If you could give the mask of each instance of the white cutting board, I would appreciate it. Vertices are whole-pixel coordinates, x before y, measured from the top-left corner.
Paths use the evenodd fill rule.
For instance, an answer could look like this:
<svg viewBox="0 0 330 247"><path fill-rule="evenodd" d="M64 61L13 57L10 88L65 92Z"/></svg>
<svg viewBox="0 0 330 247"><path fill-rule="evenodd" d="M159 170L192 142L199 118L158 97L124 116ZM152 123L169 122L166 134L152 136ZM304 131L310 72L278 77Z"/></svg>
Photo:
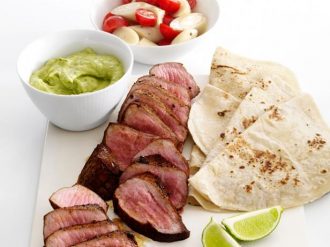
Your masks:
<svg viewBox="0 0 330 247"><path fill-rule="evenodd" d="M43 246L43 216L52 209L48 201L48 199L52 193L60 188L73 185L76 181L86 161L97 144L101 142L107 123L93 130L82 132L68 132L49 124L45 140L40 176L38 192L30 246L33 247ZM269 247L289 247L293 246L308 247L305 229L305 218L303 206L288 210L283 213L281 221L275 231L269 236L261 240L249 243L242 244L242 246ZM233 215L230 213L218 213L208 212L199 207L195 207L186 205L183 215L183 220L188 229L192 232L189 239L183 241L171 243L161 243L145 240L144 247L158 247L156 246L171 247L177 246L184 247L202 247L201 240L201 235L203 229L212 217L219 223L223 218ZM208 76L204 75L194 76L199 85L202 87L207 83ZM192 142L190 138L186 143L184 152L187 159ZM116 121L117 114L119 106L110 116L110 121ZM136 78L132 78L133 83Z"/></svg>

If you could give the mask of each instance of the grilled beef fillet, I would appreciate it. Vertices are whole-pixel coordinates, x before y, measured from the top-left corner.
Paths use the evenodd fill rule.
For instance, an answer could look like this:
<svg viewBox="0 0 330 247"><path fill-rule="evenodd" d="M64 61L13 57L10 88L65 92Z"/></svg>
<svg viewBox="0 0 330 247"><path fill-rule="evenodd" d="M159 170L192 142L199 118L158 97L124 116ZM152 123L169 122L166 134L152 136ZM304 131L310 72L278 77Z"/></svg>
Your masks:
<svg viewBox="0 0 330 247"><path fill-rule="evenodd" d="M102 221L94 223L81 225L72 226L65 228L59 230L50 235L45 241L45 247L68 247L82 242L87 241L99 236L118 230L118 227L112 222L108 220L104 220L106 221Z"/></svg>
<svg viewBox="0 0 330 247"><path fill-rule="evenodd" d="M165 104L169 109L171 109L173 114L179 121L183 126L186 126L187 124L190 108L190 106L185 104L184 103L169 92L159 87L156 87L144 81L137 81L132 87L129 93L128 92L127 98L129 98L131 93L135 91L136 90L140 90L146 92L148 92L159 98L161 102Z"/></svg>
<svg viewBox="0 0 330 247"><path fill-rule="evenodd" d="M181 63L169 62L170 63L165 63L156 65L152 67L150 71L150 75L153 75L178 84L184 86L188 91L189 89L190 97L193 98L198 94L200 90L198 86L191 75L190 75Z"/></svg>
<svg viewBox="0 0 330 247"><path fill-rule="evenodd" d="M103 221L108 219L108 217L100 206L96 205L85 205L81 206L76 206L65 208L60 208L50 212L44 216L44 227L43 231L44 235L44 240L50 235L56 231L63 228L76 225L87 224L99 221Z"/></svg>
<svg viewBox="0 0 330 247"><path fill-rule="evenodd" d="M141 104L140 105L134 104L130 104L127 108L123 116L122 123L128 126L140 131L158 136L161 138L169 139L177 145L175 146L182 146L183 143L178 141L175 135L172 131L148 106Z"/></svg>
<svg viewBox="0 0 330 247"><path fill-rule="evenodd" d="M145 83L150 85L154 87L160 87L165 90L167 91L180 100L185 104L189 106L191 105L191 101L190 97L189 92L185 87L175 83L165 80L162 78L155 76L150 75L148 76L144 76L139 78L137 82L138 83Z"/></svg>
<svg viewBox="0 0 330 247"><path fill-rule="evenodd" d="M113 162L117 165L120 171L124 171L131 163L134 156L140 151L145 148L148 144L157 139L159 139L159 137L149 134L141 132L122 124L110 123L105 131L104 136L103 143L107 146L111 153Z"/></svg>
<svg viewBox="0 0 330 247"><path fill-rule="evenodd" d="M74 245L74 247L138 247L138 246L133 235L127 232L119 231L113 231L111 233L97 237L91 240L80 243L81 244Z"/></svg>
<svg viewBox="0 0 330 247"><path fill-rule="evenodd" d="M183 143L186 138L187 134L187 128L180 123L177 118L173 115L172 110L167 107L158 97L151 93L140 90L134 90L130 95L125 101L122 106L118 116L118 122L122 122L124 113L129 105L133 103L138 104L142 104L147 106L154 111L157 116L173 131L179 141Z"/></svg>
<svg viewBox="0 0 330 247"><path fill-rule="evenodd" d="M177 168L161 166L152 165L136 163L127 168L124 172L120 178L120 183L124 183L129 179L136 176L140 175L144 173L150 173L157 177L161 183L161 184L167 193L170 201L176 209L180 209L184 207L186 203L188 194L188 188L187 175L183 172L177 169Z"/></svg>
<svg viewBox="0 0 330 247"><path fill-rule="evenodd" d="M51 204L54 209L58 208L62 208L76 206L81 205L96 204L100 206L105 212L107 212L108 206L104 200L91 190L81 185L77 184L73 186L60 189L52 194L49 200Z"/></svg>
<svg viewBox="0 0 330 247"><path fill-rule="evenodd" d="M147 146L143 150L136 154L133 160L135 161L139 161L143 163L147 163L142 161L141 161L140 157L145 157L158 155L168 162L173 166L183 171L188 175L189 173L189 167L188 163L182 155L176 148L171 141L163 139L159 139L154 141Z"/></svg>
<svg viewBox="0 0 330 247"><path fill-rule="evenodd" d="M114 192L118 185L118 179L121 173L118 166L114 163L109 149L103 144L99 144L94 150L92 154L86 163L84 167L79 176L77 183L82 185L90 189L99 195L102 199L107 201L111 199Z"/></svg>
<svg viewBox="0 0 330 247"><path fill-rule="evenodd" d="M119 185L115 192L113 200L114 208L115 213L120 216L125 223L134 230L154 240L162 242L171 242L185 239L189 237L190 233L183 223L181 217L169 200L166 194L159 185L156 177L150 174L144 174L139 176L134 177Z"/></svg>

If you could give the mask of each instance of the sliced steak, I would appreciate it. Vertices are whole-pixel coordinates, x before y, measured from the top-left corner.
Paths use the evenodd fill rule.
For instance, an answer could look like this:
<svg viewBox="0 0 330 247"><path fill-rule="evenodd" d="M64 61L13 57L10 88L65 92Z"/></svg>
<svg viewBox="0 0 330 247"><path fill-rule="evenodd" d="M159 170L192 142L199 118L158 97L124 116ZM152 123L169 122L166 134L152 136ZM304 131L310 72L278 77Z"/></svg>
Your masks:
<svg viewBox="0 0 330 247"><path fill-rule="evenodd" d="M146 83L153 86L154 87L160 87L165 90L169 92L184 103L185 104L189 106L191 105L191 101L190 97L189 92L184 86L172 82L156 76L150 75L149 76L145 76L141 77L138 79L138 83L143 82L141 83Z"/></svg>
<svg viewBox="0 0 330 247"><path fill-rule="evenodd" d="M138 247L138 246L133 235L127 232L119 231L113 231L111 233L97 237L91 240L80 243L81 244L74 245L74 247Z"/></svg>
<svg viewBox="0 0 330 247"><path fill-rule="evenodd" d="M141 157L145 157L157 155L161 156L164 160L168 161L173 166L183 171L188 175L189 173L189 167L188 163L184 157L182 155L176 148L171 141L162 139L158 139L151 143L141 151L135 155L134 160L135 161L139 161ZM144 163L146 162L141 162Z"/></svg>
<svg viewBox="0 0 330 247"><path fill-rule="evenodd" d="M168 108L172 110L173 115L178 119L183 126L186 126L187 124L190 108L191 107L187 105L173 95L167 91L159 87L151 85L145 81L137 81L132 87L129 93L128 94L127 98L131 96L129 95L136 90L140 90L146 92L148 92L154 95L160 99L162 103L164 103Z"/></svg>
<svg viewBox="0 0 330 247"><path fill-rule="evenodd" d="M153 112L151 108L143 104L138 104L140 105L134 103L128 106L123 116L122 123L128 126L140 131L158 136L161 138L165 138L170 140L176 144L176 146L184 144L182 142L180 143L170 128Z"/></svg>
<svg viewBox="0 0 330 247"><path fill-rule="evenodd" d="M65 208L60 208L50 212L44 216L44 227L43 231L44 235L44 240L50 235L56 231L60 229L76 225L87 224L100 221L108 220L108 217L100 206L96 205L84 205L82 206L76 206Z"/></svg>
<svg viewBox="0 0 330 247"><path fill-rule="evenodd" d="M112 160L119 168L120 171L124 171L131 163L134 156L140 151L145 148L148 144L157 139L159 139L159 137L149 134L141 132L122 124L110 123L106 130L105 130L103 142L108 148L111 152Z"/></svg>
<svg viewBox="0 0 330 247"><path fill-rule="evenodd" d="M150 173L154 175L158 178L168 195L171 202L176 209L180 209L184 207L186 203L188 194L188 187L187 176L183 171L176 169L178 168L160 166L144 164L139 163L135 163L127 168L124 172L120 178L120 183L124 183L129 179L136 176L140 175L144 173Z"/></svg>
<svg viewBox="0 0 330 247"><path fill-rule="evenodd" d="M62 208L76 206L81 205L96 204L100 206L105 212L107 212L108 206L105 201L94 192L91 190L81 185L77 184L71 187L67 187L60 189L52 194L49 200L51 204L54 209L58 208Z"/></svg>
<svg viewBox="0 0 330 247"><path fill-rule="evenodd" d="M179 141L182 142L186 139L188 131L186 127L182 125L178 120L173 114L171 109L161 101L158 97L151 93L140 90L134 90L130 95L125 101L122 106L118 116L118 122L122 122L124 113L129 105L133 103L138 104L143 104L147 106L152 109L155 113L174 133Z"/></svg>
<svg viewBox="0 0 330 247"><path fill-rule="evenodd" d="M153 75L178 84L183 86L187 89L189 90L190 96L192 98L193 98L198 94L200 90L198 86L191 75L190 75L181 63L169 62L167 63L159 64L152 67L150 71L150 75Z"/></svg>
<svg viewBox="0 0 330 247"><path fill-rule="evenodd" d="M120 216L123 221L134 230L154 240L164 242L171 242L185 239L189 237L190 233L183 223L181 217L171 203L166 194L157 183L156 177L150 174L145 174L130 179L120 185L115 192L113 201L115 213Z"/></svg>
<svg viewBox="0 0 330 247"><path fill-rule="evenodd" d="M50 235L45 241L45 247L68 247L80 243L84 241L90 240L96 237L118 230L118 228L115 224L110 221L109 220L88 224L72 226L59 230Z"/></svg>
<svg viewBox="0 0 330 247"><path fill-rule="evenodd" d="M114 162L111 154L109 149L103 144L99 144L94 150L84 167L79 176L77 183L82 185L90 189L99 195L102 199L107 201L111 199L114 192L118 185L118 179L121 173L118 166Z"/></svg>

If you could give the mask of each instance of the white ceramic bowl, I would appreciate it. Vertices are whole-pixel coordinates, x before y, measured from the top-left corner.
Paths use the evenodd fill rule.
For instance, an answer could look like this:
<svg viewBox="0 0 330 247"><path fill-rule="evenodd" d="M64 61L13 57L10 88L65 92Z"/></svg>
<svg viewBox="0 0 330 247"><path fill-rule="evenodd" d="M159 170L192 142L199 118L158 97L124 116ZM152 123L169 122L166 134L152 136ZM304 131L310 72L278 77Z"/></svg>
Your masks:
<svg viewBox="0 0 330 247"><path fill-rule="evenodd" d="M21 53L18 59L17 66L18 74L27 93L33 102L42 113L55 125L66 130L77 131L89 130L98 126L107 120L110 112L121 99L127 87L127 84L130 77L134 60L132 52L125 42L114 36L99 31L91 30L68 30L51 34L38 39L27 46ZM118 81L111 85L101 90L89 93L74 95L59 95L47 93L39 90L33 87L29 84L29 80L31 73L42 66L49 59L61 56L65 56L77 51L81 50L88 47L93 49L100 54L111 54L120 59L126 72L124 76Z"/></svg>
<svg viewBox="0 0 330 247"><path fill-rule="evenodd" d="M203 14L207 17L208 21L208 29L205 33L198 37L187 42L175 45L163 46L151 47L147 46L131 45L130 46L134 54L135 60L138 62L146 64L155 64L164 62L173 61L191 51L200 45L207 45L207 40L209 36L217 22L219 18L219 13L220 13L218 0L197 0L197 4L193 12L199 12ZM92 0L93 4L91 8L91 13L90 17L92 23L97 30L102 30L102 25L104 17L107 13L113 9L121 3L121 0Z"/></svg>

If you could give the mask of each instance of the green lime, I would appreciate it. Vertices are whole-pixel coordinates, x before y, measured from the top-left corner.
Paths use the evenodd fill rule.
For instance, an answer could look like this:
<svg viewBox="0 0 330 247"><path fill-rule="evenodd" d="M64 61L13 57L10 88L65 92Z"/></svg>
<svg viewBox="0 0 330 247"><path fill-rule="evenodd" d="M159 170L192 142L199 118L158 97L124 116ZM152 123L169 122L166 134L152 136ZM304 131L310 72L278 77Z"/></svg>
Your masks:
<svg viewBox="0 0 330 247"><path fill-rule="evenodd" d="M204 247L240 247L240 246L226 231L220 224L217 224L212 217L210 221L208 224L204 229L202 235L202 242Z"/></svg>
<svg viewBox="0 0 330 247"><path fill-rule="evenodd" d="M239 240L246 241L251 241L259 239L264 237L270 234L277 226L280 220L283 209L280 205L273 207L255 211L242 214L232 217L223 220L222 223L230 233L234 237Z"/></svg>

